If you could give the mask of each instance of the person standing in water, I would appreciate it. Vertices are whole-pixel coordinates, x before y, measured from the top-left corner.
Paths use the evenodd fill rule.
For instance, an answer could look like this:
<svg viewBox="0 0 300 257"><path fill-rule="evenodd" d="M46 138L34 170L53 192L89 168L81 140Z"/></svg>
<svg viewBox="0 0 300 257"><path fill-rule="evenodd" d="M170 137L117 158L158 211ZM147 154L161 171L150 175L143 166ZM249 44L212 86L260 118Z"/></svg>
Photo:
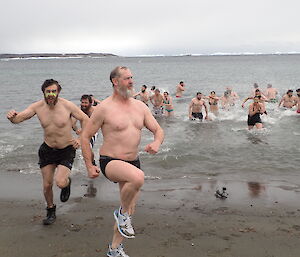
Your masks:
<svg viewBox="0 0 300 257"><path fill-rule="evenodd" d="M259 98L260 104L261 102L264 106L265 108L265 102L269 100L261 93L260 89L256 89L255 91L255 95L256 96L252 97L251 96L246 98L243 102L242 105L242 107L243 109L245 104L248 100L253 99L254 99L254 97L257 97Z"/></svg>
<svg viewBox="0 0 300 257"><path fill-rule="evenodd" d="M161 94L159 89L157 87L155 90L155 94L150 97L150 100L153 105L153 114L157 117L161 117L163 114L163 96Z"/></svg>
<svg viewBox="0 0 300 257"><path fill-rule="evenodd" d="M149 103L149 95L147 91L147 87L148 86L144 85L141 87L141 91L137 93L132 97L137 98L135 97L139 96L141 101L143 102L148 106L149 106L148 101Z"/></svg>
<svg viewBox="0 0 300 257"><path fill-rule="evenodd" d="M266 98L267 98L268 102L274 103L278 102L277 101L278 90L277 89L272 87L272 84L268 84L267 87L265 94Z"/></svg>
<svg viewBox="0 0 300 257"><path fill-rule="evenodd" d="M183 81L180 81L178 85L176 87L176 98L178 98L182 97L183 93L185 90L185 85Z"/></svg>
<svg viewBox="0 0 300 257"><path fill-rule="evenodd" d="M278 106L279 108L283 102L283 107L290 109L297 104L297 99L294 95L293 97L293 90L289 89L291 90L288 90L287 92L282 98Z"/></svg>
<svg viewBox="0 0 300 257"><path fill-rule="evenodd" d="M248 120L247 122L249 131L250 130L253 129L254 125L257 129L259 129L263 128L263 125L260 116L261 115L266 111L264 106L260 101L259 97L257 96L256 95L253 99L253 103L252 103L249 105Z"/></svg>
<svg viewBox="0 0 300 257"><path fill-rule="evenodd" d="M138 155L141 138L141 130L145 127L153 133L154 137L154 141L150 143L145 147L145 151L151 154L156 154L164 138L164 133L146 105L140 101L132 98L133 92L133 77L129 68L118 66L111 72L110 77L113 89L113 94L101 102L100 106L95 110L87 125L83 130L81 136L82 151L89 177L94 178L99 177L99 167L92 165L91 149L88 144L90 139L100 128L103 135L103 142L100 148L100 167L103 174L106 178L113 182L118 183L120 192L120 207L113 212L113 216L116 221L112 241L108 248L107 257L128 257L124 250L122 242L124 238L135 238L135 232L131 222L140 190L144 182L144 173L141 169Z"/></svg>
<svg viewBox="0 0 300 257"><path fill-rule="evenodd" d="M202 107L204 106L206 114L205 119L208 119L208 109L205 102L202 98L202 94L201 92L197 92L196 97L194 97L191 101L189 105L188 113L189 119L194 120L198 118L198 119L202 121L203 120Z"/></svg>
<svg viewBox="0 0 300 257"><path fill-rule="evenodd" d="M210 106L210 112L214 113L213 114L217 116L219 112L218 103L220 99L221 98L217 97L215 91L211 91L210 95L206 98L208 98L209 108Z"/></svg>
<svg viewBox="0 0 300 257"><path fill-rule="evenodd" d="M165 116L170 117L168 116L173 116L174 114L174 108L172 100L172 97L170 96L168 92L164 92L163 101L163 102L165 109Z"/></svg>
<svg viewBox="0 0 300 257"><path fill-rule="evenodd" d="M32 104L24 110L20 112L13 110L8 112L7 117L12 123L17 124L31 118L37 114L41 125L44 131L44 142L39 149L39 163L43 179L43 187L44 195L47 205L47 215L43 222L44 225L49 225L55 222L56 218L56 206L53 200L53 180L55 180L57 186L61 189L60 200L65 203L69 198L71 190L71 181L70 174L75 156L76 149L80 146L79 141L73 138L72 133L72 121L71 117L73 117L81 122L84 128L89 118L73 103L65 99L59 97L61 87L57 81L52 79L48 79L43 83L41 89L45 98Z"/></svg>

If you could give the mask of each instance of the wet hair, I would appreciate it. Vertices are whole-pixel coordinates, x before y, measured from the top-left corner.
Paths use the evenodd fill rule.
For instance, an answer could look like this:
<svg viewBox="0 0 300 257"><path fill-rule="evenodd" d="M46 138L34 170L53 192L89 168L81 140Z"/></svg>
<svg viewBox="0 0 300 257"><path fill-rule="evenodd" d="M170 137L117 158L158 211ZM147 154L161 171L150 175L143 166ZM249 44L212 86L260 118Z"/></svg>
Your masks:
<svg viewBox="0 0 300 257"><path fill-rule="evenodd" d="M157 87L153 86L152 85L151 90L155 90L155 88Z"/></svg>
<svg viewBox="0 0 300 257"><path fill-rule="evenodd" d="M82 94L80 101L88 99L89 103L92 103L93 102L92 99L91 95L84 94L83 96Z"/></svg>
<svg viewBox="0 0 300 257"><path fill-rule="evenodd" d="M146 90L147 88L147 86L146 85L142 85L142 88L143 86Z"/></svg>
<svg viewBox="0 0 300 257"><path fill-rule="evenodd" d="M210 93L212 94L213 92L215 95L215 91L211 91Z"/></svg>
<svg viewBox="0 0 300 257"><path fill-rule="evenodd" d="M296 92L300 92L300 88L299 87L296 91Z"/></svg>
<svg viewBox="0 0 300 257"><path fill-rule="evenodd" d="M46 88L53 85L57 85L58 91L59 92L60 92L62 88L61 87L58 82L58 81L52 79L49 79L45 80L41 87L42 92L44 93Z"/></svg>
<svg viewBox="0 0 300 257"><path fill-rule="evenodd" d="M293 93L293 90L290 89L287 91L287 95L289 93Z"/></svg>
<svg viewBox="0 0 300 257"><path fill-rule="evenodd" d="M256 89L255 92L260 92L260 90L258 89Z"/></svg>
<svg viewBox="0 0 300 257"><path fill-rule="evenodd" d="M120 77L120 70L127 70L129 69L125 66L118 66L112 70L110 74L110 80L113 84L113 81L111 81L115 78Z"/></svg>
<svg viewBox="0 0 300 257"><path fill-rule="evenodd" d="M180 80L179 84L183 84L185 82L181 81Z"/></svg>
<svg viewBox="0 0 300 257"><path fill-rule="evenodd" d="M166 93L168 95L170 94L166 91L165 90L164 95Z"/></svg>
<svg viewBox="0 0 300 257"><path fill-rule="evenodd" d="M203 94L201 92L197 92L196 95Z"/></svg>

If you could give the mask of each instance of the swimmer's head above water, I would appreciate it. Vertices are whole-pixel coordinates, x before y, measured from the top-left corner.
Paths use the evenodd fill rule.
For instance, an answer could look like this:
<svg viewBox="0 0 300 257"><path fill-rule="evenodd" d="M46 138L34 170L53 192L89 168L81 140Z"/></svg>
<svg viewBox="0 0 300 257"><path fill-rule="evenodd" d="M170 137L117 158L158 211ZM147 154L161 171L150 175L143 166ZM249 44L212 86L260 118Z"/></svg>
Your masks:
<svg viewBox="0 0 300 257"><path fill-rule="evenodd" d="M293 95L293 90L289 89L287 92L287 95L290 97L294 96Z"/></svg>

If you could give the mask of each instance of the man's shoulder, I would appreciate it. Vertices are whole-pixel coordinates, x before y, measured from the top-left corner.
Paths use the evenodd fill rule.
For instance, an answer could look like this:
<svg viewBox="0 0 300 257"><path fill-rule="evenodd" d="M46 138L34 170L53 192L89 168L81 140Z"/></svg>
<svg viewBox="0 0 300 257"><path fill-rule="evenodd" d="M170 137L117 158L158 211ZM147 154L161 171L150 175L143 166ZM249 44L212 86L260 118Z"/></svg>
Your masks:
<svg viewBox="0 0 300 257"><path fill-rule="evenodd" d="M46 104L44 100L42 99L40 100L35 102L30 105L30 107L34 108L35 109L40 108Z"/></svg>
<svg viewBox="0 0 300 257"><path fill-rule="evenodd" d="M139 100L132 98L130 100L132 104L134 104L136 106L146 106L145 103Z"/></svg>

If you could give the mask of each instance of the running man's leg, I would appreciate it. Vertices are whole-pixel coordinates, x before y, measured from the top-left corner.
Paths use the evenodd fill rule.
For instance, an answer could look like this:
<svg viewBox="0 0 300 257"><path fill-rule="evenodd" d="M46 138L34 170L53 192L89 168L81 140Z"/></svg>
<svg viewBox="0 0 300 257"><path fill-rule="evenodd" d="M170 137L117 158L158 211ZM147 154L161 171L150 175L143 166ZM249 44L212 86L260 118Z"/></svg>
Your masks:
<svg viewBox="0 0 300 257"><path fill-rule="evenodd" d="M71 191L71 185L70 170L69 168L63 165L58 165L57 170L55 177L55 181L58 187L61 188L61 192L60 197L61 202L65 202L69 199Z"/></svg>
<svg viewBox="0 0 300 257"><path fill-rule="evenodd" d="M132 165L123 161L114 160L108 163L105 170L107 178L113 181L119 183L122 212L123 213L127 213L132 216L135 206L139 193L140 189L144 182L144 175L143 171ZM117 248L123 240L125 238L119 233L116 223L114 226L114 233L112 243L112 249Z"/></svg>
<svg viewBox="0 0 300 257"><path fill-rule="evenodd" d="M50 164L41 168L42 175L43 179L43 191L44 195L47 205L47 207L53 207L53 189L52 191L53 183L53 179L56 166L57 165L51 164Z"/></svg>
<svg viewBox="0 0 300 257"><path fill-rule="evenodd" d="M116 182L124 184L120 188L120 194L122 210L125 212L129 212L133 199L135 199L140 189L144 183L144 175L143 171L136 167L126 162L118 160L111 160L107 165L105 171L106 175L110 180Z"/></svg>
<svg viewBox="0 0 300 257"><path fill-rule="evenodd" d="M62 189L68 186L70 181L69 182L70 170L68 167L62 165L58 165L57 168L57 170L55 176L55 181L57 186L61 189Z"/></svg>

